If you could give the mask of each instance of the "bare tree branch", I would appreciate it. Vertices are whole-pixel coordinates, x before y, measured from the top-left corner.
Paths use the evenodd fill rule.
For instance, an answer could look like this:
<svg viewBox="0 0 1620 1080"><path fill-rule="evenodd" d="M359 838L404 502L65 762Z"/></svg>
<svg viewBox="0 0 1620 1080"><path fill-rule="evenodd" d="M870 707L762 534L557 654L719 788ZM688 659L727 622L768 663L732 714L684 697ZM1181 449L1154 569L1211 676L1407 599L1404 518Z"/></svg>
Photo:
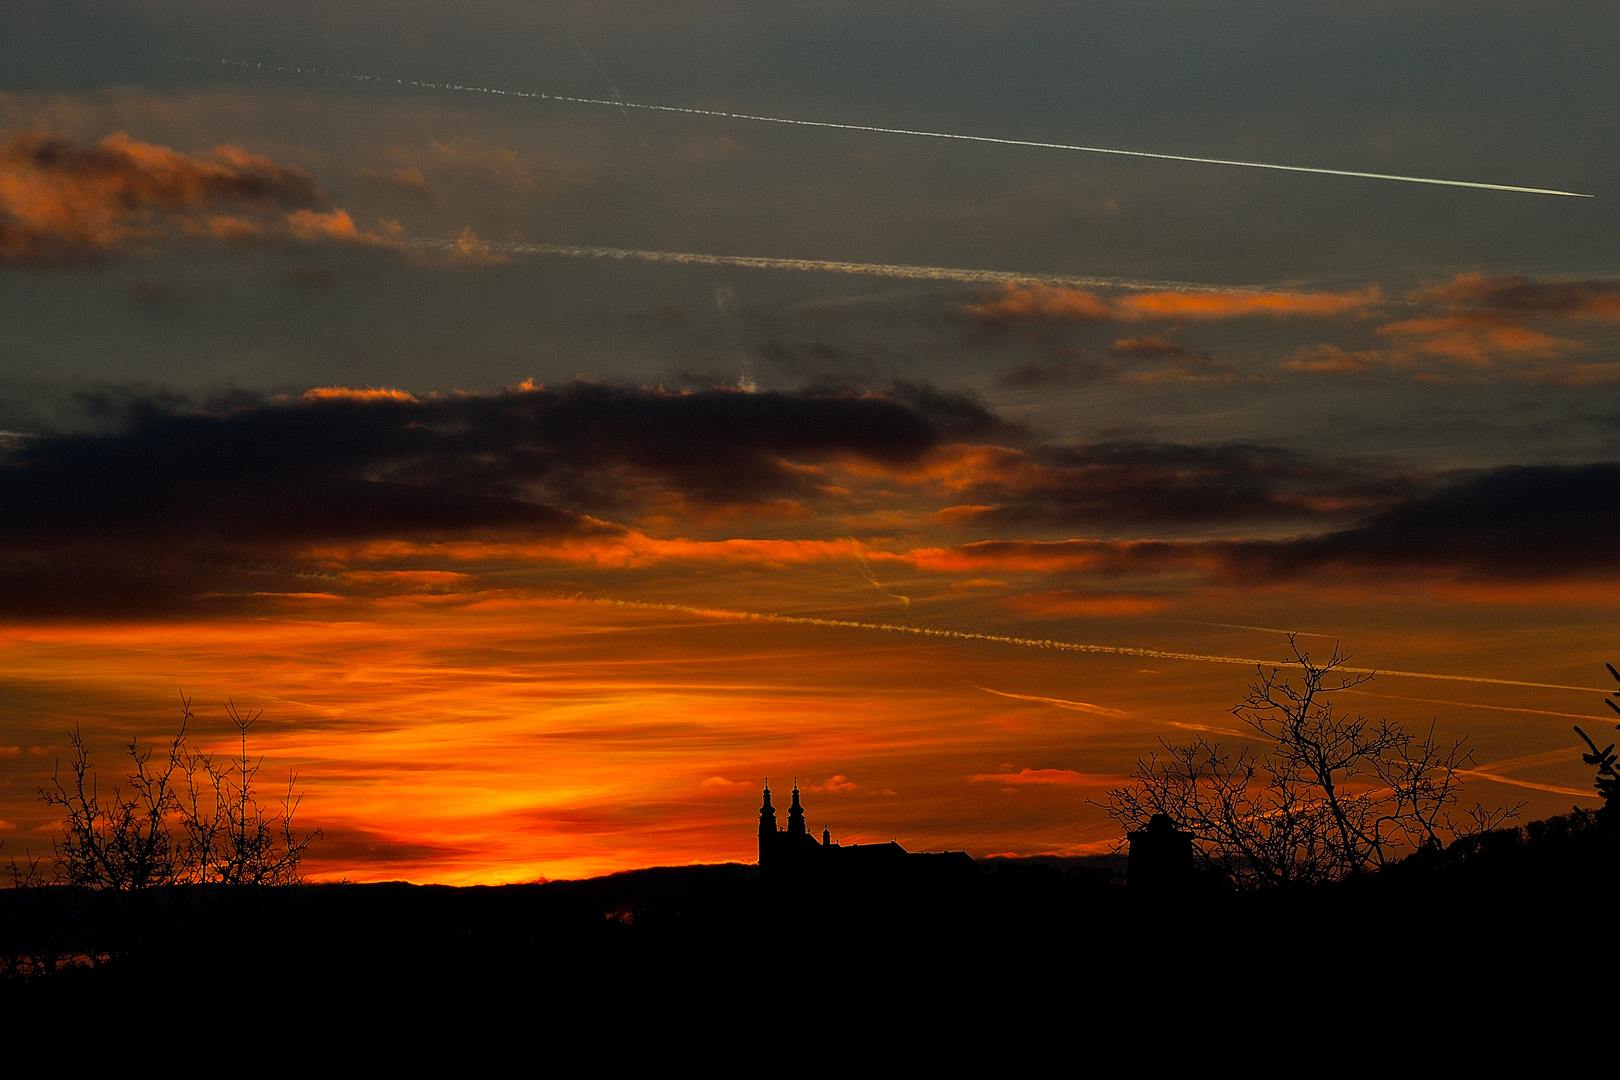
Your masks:
<svg viewBox="0 0 1620 1080"><path fill-rule="evenodd" d="M1242 888L1305 884L1356 876L1384 866L1416 849L1493 827L1517 813L1517 807L1495 812L1477 808L1458 818L1452 812L1458 800L1459 772L1472 760L1462 740L1447 746L1436 741L1433 726L1421 741L1394 723L1339 712L1332 696L1370 681L1371 675L1338 673L1349 658L1336 649L1324 663L1314 663L1290 634L1298 673L1263 668L1233 711L1266 747L1232 752L1201 737L1188 746L1170 746L1138 762L1131 787L1111 791L1105 804L1111 817L1128 829L1142 828L1154 813L1165 813L1193 836L1198 855Z"/></svg>

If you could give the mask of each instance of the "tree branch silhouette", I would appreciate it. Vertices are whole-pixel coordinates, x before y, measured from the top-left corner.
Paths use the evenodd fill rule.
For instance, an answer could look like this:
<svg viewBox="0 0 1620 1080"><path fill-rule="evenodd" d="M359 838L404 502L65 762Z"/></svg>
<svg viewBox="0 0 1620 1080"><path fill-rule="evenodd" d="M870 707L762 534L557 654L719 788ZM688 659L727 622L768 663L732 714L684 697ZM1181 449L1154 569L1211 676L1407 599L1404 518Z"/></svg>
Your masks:
<svg viewBox="0 0 1620 1080"><path fill-rule="evenodd" d="M1261 746L1231 750L1202 737L1185 746L1161 741L1163 750L1137 762L1132 785L1110 792L1104 805L1112 818L1127 829L1142 828L1155 813L1165 813L1192 836L1199 856L1241 888L1301 885L1358 876L1383 867L1419 848L1443 846L1448 840L1494 828L1517 814L1519 806L1491 811L1478 806L1456 817L1460 774L1472 761L1463 739L1447 744L1437 740L1433 726L1420 738L1392 722L1338 711L1332 696L1368 682L1373 676L1338 672L1350 659L1336 648L1326 662L1314 663L1293 634L1288 637L1299 673L1263 668L1233 711Z"/></svg>

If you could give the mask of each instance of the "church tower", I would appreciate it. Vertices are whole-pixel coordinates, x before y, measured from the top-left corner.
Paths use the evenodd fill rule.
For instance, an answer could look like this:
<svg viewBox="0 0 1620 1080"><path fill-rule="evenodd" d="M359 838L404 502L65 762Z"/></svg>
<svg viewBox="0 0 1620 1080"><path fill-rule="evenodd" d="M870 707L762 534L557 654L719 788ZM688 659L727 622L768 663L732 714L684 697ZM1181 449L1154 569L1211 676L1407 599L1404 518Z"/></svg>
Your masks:
<svg viewBox="0 0 1620 1080"><path fill-rule="evenodd" d="M795 779L792 791L792 800L789 814L788 833L790 837L797 837L806 835L806 828L804 818L804 812L800 804L800 793Z"/></svg>
<svg viewBox="0 0 1620 1080"><path fill-rule="evenodd" d="M760 810L759 829L759 863L763 868L769 860L769 852L777 834L776 815L771 802L770 791L767 780L763 794L763 804ZM794 802L797 806L797 791L795 786Z"/></svg>

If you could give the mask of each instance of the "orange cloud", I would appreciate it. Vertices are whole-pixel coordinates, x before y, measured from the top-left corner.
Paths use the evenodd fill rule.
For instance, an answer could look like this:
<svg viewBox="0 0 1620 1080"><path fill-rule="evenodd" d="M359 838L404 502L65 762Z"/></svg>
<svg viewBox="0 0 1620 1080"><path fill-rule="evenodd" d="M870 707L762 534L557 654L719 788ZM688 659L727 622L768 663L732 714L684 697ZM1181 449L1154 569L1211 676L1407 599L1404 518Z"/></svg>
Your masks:
<svg viewBox="0 0 1620 1080"><path fill-rule="evenodd" d="M361 236L351 216L343 208L324 213L301 209L288 215L288 225L294 236L307 242L322 240L359 241Z"/></svg>
<svg viewBox="0 0 1620 1080"><path fill-rule="evenodd" d="M963 306L967 314L988 322L1006 322L1036 319L1076 321L1113 321L1120 317L1115 308L1095 293L1078 289L1049 286L1036 283L1022 285L1010 283L1004 286L1000 299L983 304Z"/></svg>
<svg viewBox="0 0 1620 1080"><path fill-rule="evenodd" d="M973 782L990 782L1011 785L1111 786L1121 783L1122 777L1092 775L1065 769L1034 769L1026 768L1016 773L979 774L971 778Z"/></svg>
<svg viewBox="0 0 1620 1080"><path fill-rule="evenodd" d="M1148 317L1164 319L1223 319L1259 316L1282 317L1325 317L1338 315L1376 305L1383 298L1377 286L1359 292L1339 293L1269 293L1209 292L1185 290L1143 293L1116 298L1115 306L1137 318Z"/></svg>
<svg viewBox="0 0 1620 1080"><path fill-rule="evenodd" d="M361 571L347 571L342 576L347 580L366 585L397 585L411 588L442 587L464 584L472 580L471 576L462 572L435 570L407 570Z"/></svg>
<svg viewBox="0 0 1620 1080"><path fill-rule="evenodd" d="M508 261L509 256L492 251L488 244L480 239L469 225L460 234L452 247L447 250L451 258L470 263L485 265L499 264Z"/></svg>
<svg viewBox="0 0 1620 1080"><path fill-rule="evenodd" d="M135 140L119 131L92 145L39 134L21 135L0 147L0 260L47 260L66 257L90 257L124 250L134 243L178 236L204 240L241 242L274 239L304 243L402 246L406 236L400 223L383 220L374 228L362 228L345 208L315 209L321 191L307 172L230 145L217 146L202 157ZM467 229L445 255L451 260L487 263L503 261Z"/></svg>
<svg viewBox="0 0 1620 1080"><path fill-rule="evenodd" d="M311 388L300 395L302 399L310 401L335 400L376 401L385 401L390 400L412 402L418 400L415 396L405 391L391 388L355 388L335 386Z"/></svg>
<svg viewBox="0 0 1620 1080"><path fill-rule="evenodd" d="M1447 381L1458 367L1482 373L1506 364L1508 378L1573 386L1600 385L1620 381L1620 366L1608 362L1570 363L1569 357L1590 347L1587 342L1551 331L1567 327L1575 330L1580 322L1620 320L1620 281L1537 281L1519 276L1493 278L1477 272L1461 274L1446 284L1413 290L1407 297L1410 302L1442 308L1438 313L1384 323L1375 330L1389 347L1354 351L1329 344L1299 350L1280 365L1283 370L1307 374L1354 375L1383 370L1403 371L1417 381Z"/></svg>
<svg viewBox="0 0 1620 1080"><path fill-rule="evenodd" d="M825 792L848 793L857 791L861 788L846 776L839 774L830 777L820 785L803 785L806 791Z"/></svg>
<svg viewBox="0 0 1620 1080"><path fill-rule="evenodd" d="M1428 354L1448 362L1486 368L1501 359L1554 359L1585 347L1580 342L1552 336L1503 317L1480 313L1469 313L1398 321L1378 327L1377 334L1396 340L1400 349L1410 353Z"/></svg>
<svg viewBox="0 0 1620 1080"><path fill-rule="evenodd" d="M850 540L800 540L730 539L711 541L684 539L660 539L598 521L602 535L532 542L466 541L427 543L397 540L379 540L353 546L324 546L306 551L308 558L334 565L414 560L441 560L452 563L512 561L560 562L624 569L675 561L772 566L796 565L833 559L850 560L857 549ZM882 557L882 553L868 553L868 557Z"/></svg>
<svg viewBox="0 0 1620 1080"><path fill-rule="evenodd" d="M244 206L313 202L320 194L308 173L228 145L215 147L205 159L138 141L119 131L92 146L38 134L21 135L0 148L0 259L39 259L62 255L89 255L120 248L131 242L161 235L179 223L205 234L240 239L253 233L245 219L205 214L207 208L228 202Z"/></svg>
<svg viewBox="0 0 1620 1080"><path fill-rule="evenodd" d="M389 247L397 247L404 236L404 231L397 221L380 220L376 230L360 228L348 212L340 207L326 212L300 209L289 214L286 220L287 230L293 238L305 243L365 244Z"/></svg>
<svg viewBox="0 0 1620 1080"><path fill-rule="evenodd" d="M1103 298L1093 291L1035 283L1021 284L1008 283L997 300L963 307L965 313L990 323L1030 320L1073 321L1133 321L1143 319L1225 319L1249 317L1325 317L1343 314L1378 304L1383 296L1376 286L1358 292L1336 293L1245 292L1210 290L1162 290Z"/></svg>
<svg viewBox="0 0 1620 1080"><path fill-rule="evenodd" d="M1051 541L1021 540L986 540L951 548L917 548L903 554L870 553L868 559L890 558L909 562L918 568L942 573L962 573L990 569L1005 572L1047 573L1153 571L1170 568L1214 570L1222 564L1221 556L1208 545L1193 541L1116 541L1074 539Z"/></svg>

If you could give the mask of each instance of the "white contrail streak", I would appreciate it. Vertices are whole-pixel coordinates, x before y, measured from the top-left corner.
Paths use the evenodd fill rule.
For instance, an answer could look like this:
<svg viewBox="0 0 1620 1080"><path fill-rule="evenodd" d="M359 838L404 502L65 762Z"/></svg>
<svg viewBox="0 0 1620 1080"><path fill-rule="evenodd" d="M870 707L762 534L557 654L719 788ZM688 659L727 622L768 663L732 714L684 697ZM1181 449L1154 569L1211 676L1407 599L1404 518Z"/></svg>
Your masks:
<svg viewBox="0 0 1620 1080"><path fill-rule="evenodd" d="M1312 637L1333 640L1339 640L1339 635L1333 635L1302 631L1290 630L1246 624L1233 624L1221 622L1213 622L1201 620L1176 620L1190 624L1248 630L1299 637Z"/></svg>
<svg viewBox="0 0 1620 1080"><path fill-rule="evenodd" d="M977 689L990 694L1004 698L1048 704L1059 708L1113 718L1123 718L1131 715L1125 711L1072 700L1033 695L1018 694L997 690L969 683Z"/></svg>
<svg viewBox="0 0 1620 1080"><path fill-rule="evenodd" d="M1222 286L1197 283L1090 276L1059 275L984 269L872 263L759 256L744 256L587 246L488 242L487 247L496 254L578 257L612 260L830 273L903 279L998 284L1034 284L1079 288L1105 288L1140 291L1185 290L1207 293L1238 294L1285 291L1266 286ZM408 237L404 242L418 247L437 250L454 250L459 244L455 239Z"/></svg>
<svg viewBox="0 0 1620 1080"><path fill-rule="evenodd" d="M1571 797L1592 798L1600 797L1592 792L1522 780L1479 770L1467 769L1456 769L1459 775L1470 776L1512 786Z"/></svg>
<svg viewBox="0 0 1620 1080"><path fill-rule="evenodd" d="M768 116L698 108L632 102L385 77L220 58L218 64L256 70L344 79L360 82L605 107L622 110L631 109L795 126L948 140L1259 169L1565 197L1594 198L1592 194L1533 187L1238 160L955 133ZM180 60L212 64L214 59L181 55Z"/></svg>
<svg viewBox="0 0 1620 1080"><path fill-rule="evenodd" d="M1419 698L1375 693L1359 690L1347 690L1346 693L1383 699L1497 711L1566 718L1593 720L1594 716L1590 713L1579 714L1547 710L1435 699Z"/></svg>
<svg viewBox="0 0 1620 1080"><path fill-rule="evenodd" d="M878 580L861 552L860 544L854 537L850 537L854 555L863 575L870 584L881 593L905 606L910 606L911 602L910 598L890 591Z"/></svg>
<svg viewBox="0 0 1620 1080"><path fill-rule="evenodd" d="M1067 652L1114 655L1275 668L1302 667L1298 660L1258 659L1168 651L1134 647L1081 643L896 624L820 618L659 603L578 596L569 599L629 609L674 612L715 619L762 622L839 629L852 629L966 641L993 643ZM1492 678L1355 667L1337 667L1337 672L1483 684L1602 693L1608 690L1565 685Z"/></svg>

